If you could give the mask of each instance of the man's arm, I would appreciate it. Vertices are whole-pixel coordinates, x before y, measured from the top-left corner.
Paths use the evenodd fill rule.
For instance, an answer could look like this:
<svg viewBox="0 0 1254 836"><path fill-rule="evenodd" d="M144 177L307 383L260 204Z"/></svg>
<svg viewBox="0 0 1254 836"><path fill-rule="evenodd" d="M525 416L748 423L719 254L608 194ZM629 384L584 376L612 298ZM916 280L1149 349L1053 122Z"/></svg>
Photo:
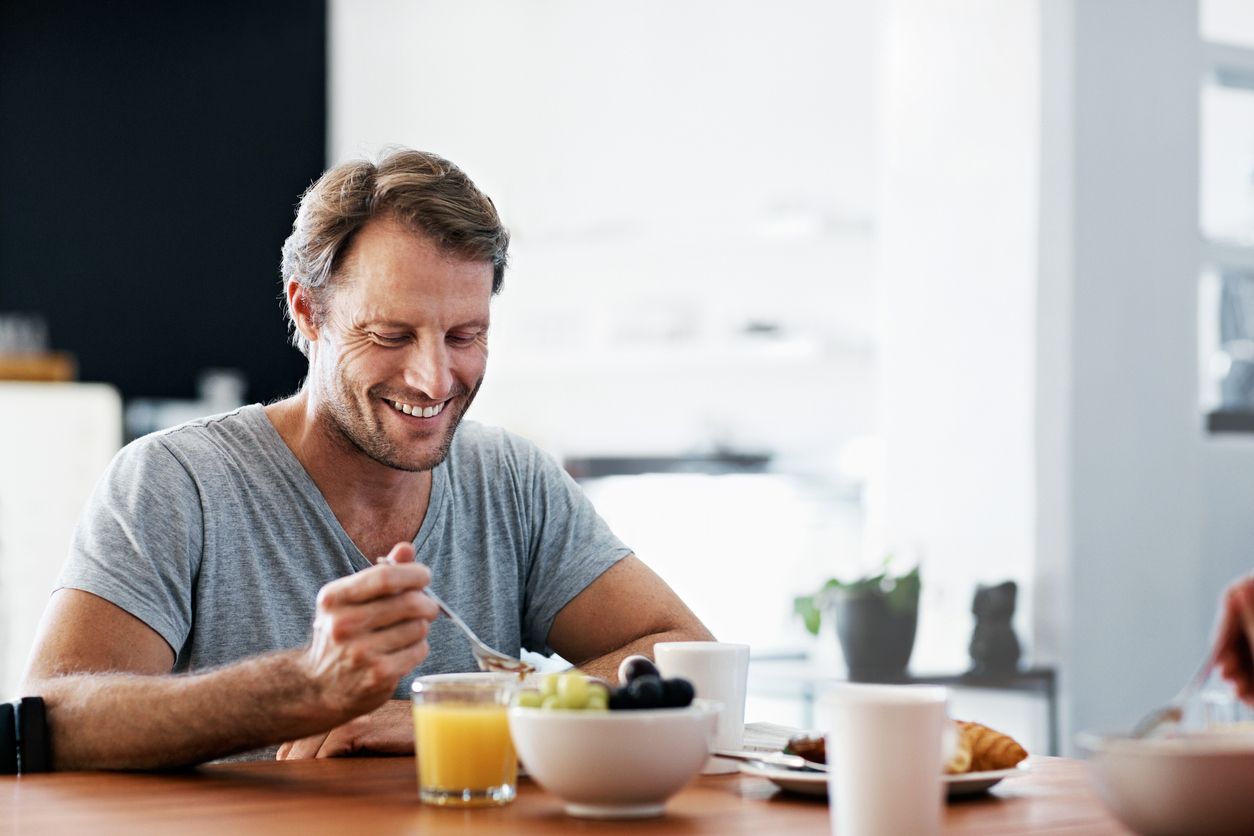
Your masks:
<svg viewBox="0 0 1254 836"><path fill-rule="evenodd" d="M616 683L618 663L628 655L641 654L652 657L652 646L659 641L711 641L714 637L667 584L634 555L628 555L606 571L558 612L550 631L548 642L553 649L587 673Z"/></svg>
<svg viewBox="0 0 1254 836"><path fill-rule="evenodd" d="M319 593L312 640L306 648L263 655L205 673L169 676L175 655L159 635L140 620L103 599L75 589L56 592L42 621L21 693L42 695L47 705L55 769L111 768L118 769L155 768L189 764L305 736L338 725L385 703L401 677L427 657L427 627L438 611L421 591L431 578L425 566L413 563L413 548L407 544L392 551L399 565L379 566L327 584Z"/></svg>

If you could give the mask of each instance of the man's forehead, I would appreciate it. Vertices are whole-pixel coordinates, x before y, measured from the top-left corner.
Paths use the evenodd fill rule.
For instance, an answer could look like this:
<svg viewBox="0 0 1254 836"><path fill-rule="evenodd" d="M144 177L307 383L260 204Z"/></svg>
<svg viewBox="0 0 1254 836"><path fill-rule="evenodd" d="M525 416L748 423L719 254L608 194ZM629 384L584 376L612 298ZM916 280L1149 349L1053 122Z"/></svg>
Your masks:
<svg viewBox="0 0 1254 836"><path fill-rule="evenodd" d="M455 266L465 271L493 273L492 260L469 257L443 246L431 235L390 215L383 215L368 220L353 236L344 255L343 264L350 272L359 267L368 269L374 263L418 259Z"/></svg>
<svg viewBox="0 0 1254 836"><path fill-rule="evenodd" d="M438 308L461 319L477 317L487 320L494 270L491 261L461 258L441 250L431 238L394 221L374 219L361 229L350 247L337 280L337 294L353 300L356 318L368 317L373 320L407 322L422 311Z"/></svg>

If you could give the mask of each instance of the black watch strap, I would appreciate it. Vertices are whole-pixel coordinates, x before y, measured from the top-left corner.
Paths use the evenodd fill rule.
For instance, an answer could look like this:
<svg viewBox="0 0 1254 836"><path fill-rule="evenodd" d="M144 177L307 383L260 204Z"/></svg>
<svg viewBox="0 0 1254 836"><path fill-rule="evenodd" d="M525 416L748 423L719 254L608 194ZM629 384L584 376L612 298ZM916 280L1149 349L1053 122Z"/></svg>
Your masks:
<svg viewBox="0 0 1254 836"><path fill-rule="evenodd" d="M20 774L29 774L51 771L51 752L45 706L41 697L24 697L15 703L15 723Z"/></svg>
<svg viewBox="0 0 1254 836"><path fill-rule="evenodd" d="M18 757L14 703L0 703L0 775L14 775L18 773Z"/></svg>

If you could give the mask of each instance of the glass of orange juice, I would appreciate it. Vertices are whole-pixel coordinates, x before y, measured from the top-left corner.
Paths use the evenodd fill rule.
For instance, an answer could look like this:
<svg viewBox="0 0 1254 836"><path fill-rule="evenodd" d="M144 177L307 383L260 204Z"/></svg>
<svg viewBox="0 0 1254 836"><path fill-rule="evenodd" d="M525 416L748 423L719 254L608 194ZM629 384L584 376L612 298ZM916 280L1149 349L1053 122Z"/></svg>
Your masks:
<svg viewBox="0 0 1254 836"><path fill-rule="evenodd" d="M430 804L467 807L503 805L513 800L516 794L517 760L509 729L507 711L518 684L512 677L454 680L437 677L419 677L412 685L415 749L420 800Z"/></svg>

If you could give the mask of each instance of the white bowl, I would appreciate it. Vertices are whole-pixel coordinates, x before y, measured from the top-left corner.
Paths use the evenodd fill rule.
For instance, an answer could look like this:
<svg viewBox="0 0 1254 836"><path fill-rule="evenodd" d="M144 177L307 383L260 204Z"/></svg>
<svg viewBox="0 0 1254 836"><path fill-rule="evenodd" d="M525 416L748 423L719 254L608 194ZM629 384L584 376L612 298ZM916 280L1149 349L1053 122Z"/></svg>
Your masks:
<svg viewBox="0 0 1254 836"><path fill-rule="evenodd" d="M518 707L510 708L509 724L517 753L530 776L546 789L563 800L569 815L590 818L642 818L663 815L666 801L699 773L706 760L716 728L720 703L696 699L691 706L679 709L626 710L605 712L554 710Z"/></svg>
<svg viewBox="0 0 1254 836"><path fill-rule="evenodd" d="M1092 753L1091 773L1099 794L1116 817L1135 832L1152 836L1179 834L1254 834L1254 734L1213 731L1161 739L1132 739L1122 735L1080 734L1078 743Z"/></svg>

